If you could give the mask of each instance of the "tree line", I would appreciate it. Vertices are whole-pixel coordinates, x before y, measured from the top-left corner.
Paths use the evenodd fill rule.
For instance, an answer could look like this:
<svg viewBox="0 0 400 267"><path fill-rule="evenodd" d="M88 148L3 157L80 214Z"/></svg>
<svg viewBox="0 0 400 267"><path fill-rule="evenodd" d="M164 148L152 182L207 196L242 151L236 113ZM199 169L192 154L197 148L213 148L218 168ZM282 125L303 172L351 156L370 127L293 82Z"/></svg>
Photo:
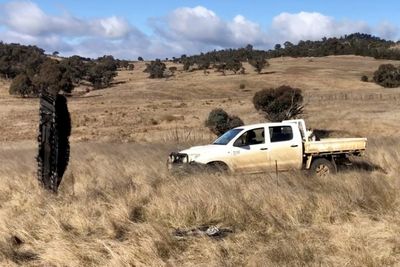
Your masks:
<svg viewBox="0 0 400 267"><path fill-rule="evenodd" d="M96 89L109 87L119 69L134 70L134 65L126 60L119 60L110 55L101 57L96 59L84 58L76 55L68 58L60 58L57 53L52 53L56 58L51 58L44 54L44 50L35 46L26 46L18 44L7 44L0 42L0 77L13 80L10 89L10 93L25 96L37 96L44 87L49 87L69 93L84 80ZM262 73L263 68L269 66L268 59L285 56L296 57L320 57L332 55L353 55L368 56L380 59L400 60L400 49L393 49L396 43L367 34L355 33L341 37L323 38L317 41L299 41L296 45L289 42L275 45L273 49L267 50L256 50L250 44L243 48L233 49L215 50L190 56L184 55L172 58L173 62L183 64L183 71L203 70L206 75L211 68L225 76L228 71L234 74L243 74L247 72L242 62L248 62L257 73ZM149 78L167 78L174 75L176 67L167 68L163 60L157 59L147 64L145 71L149 73ZM387 76L374 79L379 84L390 87L397 86L397 71L386 67L383 73ZM143 61L143 57L138 57L138 61Z"/></svg>
<svg viewBox="0 0 400 267"><path fill-rule="evenodd" d="M273 49L267 50L257 50L250 44L243 48L233 49L214 50L196 55L187 56L186 54L172 58L172 62L183 64L183 70L189 72L197 70L203 70L206 75L210 68L225 75L228 70L234 74L244 74L246 70L243 66L242 62L248 62L254 69L257 73L261 73L264 67L268 66L268 59L279 57L321 57L333 55L352 55L367 56L379 59L385 59L400 60L400 49L393 48L397 43L368 34L358 33L354 33L340 37L324 38L318 41L302 40L295 44L288 41L281 44L276 44ZM149 63L146 72L150 73L150 78L164 78L163 72L167 69L162 66L162 61L158 59Z"/></svg>
<svg viewBox="0 0 400 267"><path fill-rule="evenodd" d="M120 60L108 55L94 59L84 58L76 55L66 58L51 58L46 55L43 50L35 46L28 46L17 44L7 44L0 42L0 78L13 79L10 88L10 94L33 97L38 96L43 89L51 90L59 92L71 93L74 88L80 85L83 80L88 82L94 89L98 89L108 87L117 74L117 69L134 70L134 65L126 60Z"/></svg>
<svg viewBox="0 0 400 267"><path fill-rule="evenodd" d="M354 33L337 38L338 37L327 38L325 37L318 41L302 40L295 44L288 41L281 44L276 44L273 49L267 50L257 50L250 44L243 48L233 49L216 50L191 56L183 55L178 58L174 58L175 61L188 64L200 64L204 62L210 62L210 64L225 62L234 59L243 62L250 61L262 58L267 59L285 56L292 57L321 57L333 55L356 55L373 57L379 59L385 59L400 60L400 49L392 49L397 43L392 41L383 39L369 34L359 33Z"/></svg>

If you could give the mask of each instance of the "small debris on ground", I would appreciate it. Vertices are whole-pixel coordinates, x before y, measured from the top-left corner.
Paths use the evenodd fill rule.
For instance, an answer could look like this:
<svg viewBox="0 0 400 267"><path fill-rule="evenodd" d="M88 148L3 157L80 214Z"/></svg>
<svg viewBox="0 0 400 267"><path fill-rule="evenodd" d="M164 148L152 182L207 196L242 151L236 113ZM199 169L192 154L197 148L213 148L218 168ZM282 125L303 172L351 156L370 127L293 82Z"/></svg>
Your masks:
<svg viewBox="0 0 400 267"><path fill-rule="evenodd" d="M214 225L208 226L210 225L204 225L198 227L186 230L187 229L176 229L173 234L175 237L180 238L184 238L190 236L206 236L214 238L222 238L226 237L229 233L233 233L233 230L232 230L228 228L220 228Z"/></svg>
<svg viewBox="0 0 400 267"><path fill-rule="evenodd" d="M24 242L22 239L15 235L13 235L10 240L11 240L12 245L17 246L22 245Z"/></svg>

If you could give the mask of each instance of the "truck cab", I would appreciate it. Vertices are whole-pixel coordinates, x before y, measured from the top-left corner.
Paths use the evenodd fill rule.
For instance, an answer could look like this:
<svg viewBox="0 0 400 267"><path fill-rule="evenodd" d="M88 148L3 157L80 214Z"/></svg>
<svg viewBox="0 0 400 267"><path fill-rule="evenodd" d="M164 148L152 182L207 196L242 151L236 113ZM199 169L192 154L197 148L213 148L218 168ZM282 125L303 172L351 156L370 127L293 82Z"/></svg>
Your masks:
<svg viewBox="0 0 400 267"><path fill-rule="evenodd" d="M221 136L210 145L193 147L179 153L187 155L187 159L182 160L188 163L195 162L203 164L223 164L232 171L256 172L260 172L279 169L277 170L301 169L303 161L302 141L302 137L298 127L294 123L287 122L285 123L269 123L257 124L239 127L230 130Z"/></svg>

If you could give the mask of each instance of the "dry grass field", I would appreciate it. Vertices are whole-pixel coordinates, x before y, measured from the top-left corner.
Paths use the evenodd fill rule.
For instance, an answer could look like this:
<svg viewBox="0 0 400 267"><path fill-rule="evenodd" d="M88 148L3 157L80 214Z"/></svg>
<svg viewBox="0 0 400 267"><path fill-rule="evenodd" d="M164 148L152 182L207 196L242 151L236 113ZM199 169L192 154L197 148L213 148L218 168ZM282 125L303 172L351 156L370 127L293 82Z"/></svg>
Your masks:
<svg viewBox="0 0 400 267"><path fill-rule="evenodd" d="M112 88L76 95L68 99L74 129L71 138L71 161L57 196L42 191L37 184L35 164L38 100L8 97L6 81L0 81L0 266L298 266L400 266L400 138L398 134L400 123L400 89L385 89L373 84L359 81L362 75L372 76L373 70L386 61L352 56L317 58L274 58L264 74L258 75L246 65L247 75L222 75L212 71L206 76L202 71L189 73L178 71L175 77L158 80L147 79L141 64L135 64L135 71L121 71ZM333 177L323 179L309 176L304 172L248 175L244 174L216 175L207 174L173 175L166 171L165 163L168 152L195 144L202 144L214 138L202 124L210 111L217 106L239 116L247 123L261 122L264 118L254 110L251 100L255 92L263 88L285 84L301 88L306 100L305 118L311 128L331 130L333 137L364 136L369 138L368 151L363 161ZM224 237L216 238L205 236L175 236L176 229L192 229L204 225L213 225L231 230Z"/></svg>

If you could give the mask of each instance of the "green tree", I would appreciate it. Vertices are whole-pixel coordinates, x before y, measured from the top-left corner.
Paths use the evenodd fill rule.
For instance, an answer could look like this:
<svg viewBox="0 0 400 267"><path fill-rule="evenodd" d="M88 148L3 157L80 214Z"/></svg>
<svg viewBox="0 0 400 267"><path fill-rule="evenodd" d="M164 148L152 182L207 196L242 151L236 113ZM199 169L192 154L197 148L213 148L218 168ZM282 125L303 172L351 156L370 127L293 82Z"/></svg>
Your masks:
<svg viewBox="0 0 400 267"><path fill-rule="evenodd" d="M264 67L269 66L269 64L267 60L263 57L258 57L260 58L253 59L249 61L250 65L252 65L255 69L258 74L260 74Z"/></svg>
<svg viewBox="0 0 400 267"><path fill-rule="evenodd" d="M216 72L220 72L223 74L221 75L226 75L227 65L226 63L222 63L218 64L214 64L213 68L217 69L216 70Z"/></svg>
<svg viewBox="0 0 400 267"><path fill-rule="evenodd" d="M32 84L31 80L29 78L25 73L21 73L16 76L13 80L11 84L9 89L9 93L12 95L19 95L24 97L31 96L36 96L38 95L38 91L36 91Z"/></svg>
<svg viewBox="0 0 400 267"><path fill-rule="evenodd" d="M233 60L228 60L228 62L226 64L226 69L227 69L234 72L235 74L242 69L242 63L237 59L231 59Z"/></svg>
<svg viewBox="0 0 400 267"><path fill-rule="evenodd" d="M183 70L185 71L189 71L191 66L192 66L194 65L194 61L190 60L184 60L183 63Z"/></svg>
<svg viewBox="0 0 400 267"><path fill-rule="evenodd" d="M47 59L40 67L39 73L33 77L32 81L35 88L40 91L42 90L46 90L55 94L62 90L63 91L69 93L71 92L74 86L69 76L66 71L66 68L61 65L57 60Z"/></svg>
<svg viewBox="0 0 400 267"><path fill-rule="evenodd" d="M394 65L390 64L383 64L379 66L378 70L375 71L374 74L373 78L374 82L384 87L391 88L392 88L400 86L400 67L395 67Z"/></svg>
<svg viewBox="0 0 400 267"><path fill-rule="evenodd" d="M284 120L295 118L303 113L303 100L302 91L297 88L293 88L289 86L282 86L275 88L263 89L255 94L253 98L253 102L255 109L264 113L266 119L270 121L277 122Z"/></svg>
<svg viewBox="0 0 400 267"><path fill-rule="evenodd" d="M91 62L89 67L86 79L92 84L94 89L99 89L109 87L113 79L117 74L115 70L110 69L104 64Z"/></svg>
<svg viewBox="0 0 400 267"><path fill-rule="evenodd" d="M75 55L61 61L60 64L65 70L66 74L65 75L69 77L74 84L79 84L81 80L85 78L87 74L88 68L88 64L82 60L82 58L78 56Z"/></svg>
<svg viewBox="0 0 400 267"><path fill-rule="evenodd" d="M149 73L149 78L163 78L164 76L164 71L166 70L166 66L160 59L156 59L156 60L146 64L146 69L143 71Z"/></svg>
<svg viewBox="0 0 400 267"><path fill-rule="evenodd" d="M242 120L237 116L233 115L232 116L227 113L227 112L220 108L216 108L211 111L206 121L205 122L205 126L209 128L211 132L212 132L218 136L222 135L224 133L229 130L243 125L244 124Z"/></svg>
<svg viewBox="0 0 400 267"><path fill-rule="evenodd" d="M87 70L86 79L92 84L94 89L99 89L109 87L114 78L117 74L118 61L111 56L107 55L99 58L91 62L87 63Z"/></svg>
<svg viewBox="0 0 400 267"><path fill-rule="evenodd" d="M204 59L202 60L198 63L198 65L199 69L204 71L208 70L211 64L211 63L208 59Z"/></svg>
<svg viewBox="0 0 400 267"><path fill-rule="evenodd" d="M245 48L245 50L249 51L253 51L253 45L249 44L247 44Z"/></svg>

